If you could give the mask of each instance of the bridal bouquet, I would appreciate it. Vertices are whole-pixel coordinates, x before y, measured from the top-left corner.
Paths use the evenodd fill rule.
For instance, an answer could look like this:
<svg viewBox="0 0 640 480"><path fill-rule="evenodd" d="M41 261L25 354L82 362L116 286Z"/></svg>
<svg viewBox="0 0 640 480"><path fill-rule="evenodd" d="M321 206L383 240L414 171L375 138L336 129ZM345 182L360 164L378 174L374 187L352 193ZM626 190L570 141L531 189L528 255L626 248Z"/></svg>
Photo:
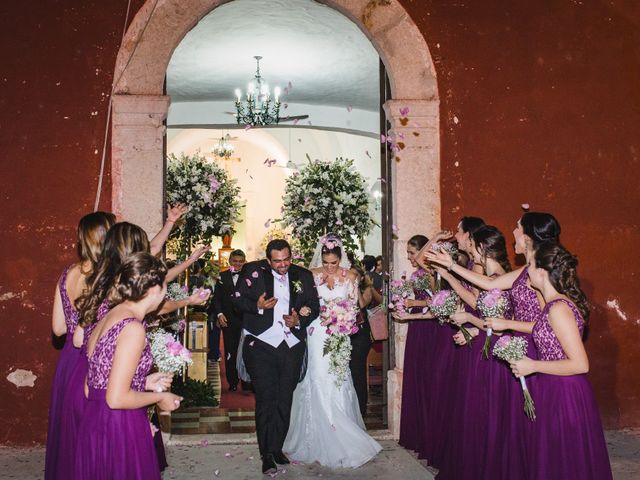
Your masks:
<svg viewBox="0 0 640 480"><path fill-rule="evenodd" d="M336 384L339 389L349 372L349 365L352 346L348 335L357 333L359 329L357 325L357 307L353 300L348 299L338 299L328 300L321 308L320 313L321 325L326 326L326 332L328 336L324 343L323 355L330 355L329 373L334 375Z"/></svg>
<svg viewBox="0 0 640 480"><path fill-rule="evenodd" d="M498 340L494 346L493 351L493 355L508 362L515 360L519 360L526 356L527 348L527 339L520 337L514 337L506 335ZM525 377L519 377L524 397L524 409L525 413L532 421L536 419L534 402L527 387Z"/></svg>
<svg viewBox="0 0 640 480"><path fill-rule="evenodd" d="M477 311L485 318L490 317L494 318L496 317L503 318L510 304L508 292L497 289L492 289L488 291L481 291L478 296L476 306ZM487 360L489 358L489 354L492 332L491 328L487 329L485 343L483 347L482 354Z"/></svg>
<svg viewBox="0 0 640 480"><path fill-rule="evenodd" d="M404 280L393 280L390 285L391 303L388 305L390 309L394 309L399 314L406 313L406 308L405 301L414 294L414 287L412 283Z"/></svg>
<svg viewBox="0 0 640 480"><path fill-rule="evenodd" d="M441 290L434 295L430 307L431 311L441 324L444 324L450 316L454 314L458 308L460 297L452 290L445 289L447 290ZM473 338L467 329L463 326L459 324L458 328L464 337L466 344L470 345Z"/></svg>
<svg viewBox="0 0 640 480"><path fill-rule="evenodd" d="M159 328L147 333L147 336L155 364L160 372L171 373L178 373L182 371L183 367L192 363L191 352L180 343L173 335L162 329Z"/></svg>

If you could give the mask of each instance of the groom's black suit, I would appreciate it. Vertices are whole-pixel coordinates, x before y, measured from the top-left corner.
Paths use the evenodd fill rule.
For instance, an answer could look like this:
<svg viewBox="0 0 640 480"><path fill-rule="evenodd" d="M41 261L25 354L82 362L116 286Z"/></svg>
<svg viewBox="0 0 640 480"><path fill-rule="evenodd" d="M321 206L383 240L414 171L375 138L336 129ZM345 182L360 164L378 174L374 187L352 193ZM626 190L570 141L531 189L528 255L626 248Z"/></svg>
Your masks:
<svg viewBox="0 0 640 480"><path fill-rule="evenodd" d="M243 328L249 332L244 341L243 358L255 390L256 404L256 431L261 455L276 454L281 451L289 426L291 407L293 394L299 379L306 346L306 328L319 314L320 309L318 295L311 271L291 264L288 271L289 283L289 298L288 313L294 308L298 314L305 305L312 311L308 316L299 316L300 326L291 328L291 332L300 342L290 348L284 340L276 347L256 338L274 324L274 309L265 309L260 313L257 306L258 298L264 293L267 299L274 296L274 279L270 264L265 260L245 264L237 284L236 304L243 313Z"/></svg>

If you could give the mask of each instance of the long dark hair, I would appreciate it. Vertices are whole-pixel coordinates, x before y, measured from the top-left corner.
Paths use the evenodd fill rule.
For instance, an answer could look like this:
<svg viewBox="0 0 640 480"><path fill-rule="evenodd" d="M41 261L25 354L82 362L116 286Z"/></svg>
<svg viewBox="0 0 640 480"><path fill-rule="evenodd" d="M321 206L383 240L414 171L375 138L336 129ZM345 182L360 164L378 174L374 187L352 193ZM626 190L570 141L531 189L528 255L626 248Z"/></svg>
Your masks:
<svg viewBox="0 0 640 480"><path fill-rule="evenodd" d="M557 292L567 296L577 307L586 323L590 314L588 301L585 294L581 289L579 280L577 276L578 259L560 244L551 242L543 242L535 252L535 264L537 268L541 268L548 272L550 282Z"/></svg>
<svg viewBox="0 0 640 480"><path fill-rule="evenodd" d="M116 305L125 301L138 301L144 297L150 288L159 285L163 285L167 272L167 268L162 260L146 252L139 252L128 256L118 269L114 282L109 292L108 297L110 305Z"/></svg>
<svg viewBox="0 0 640 480"><path fill-rule="evenodd" d="M527 212L520 218L520 223L523 229L524 234L531 238L533 242L533 249L536 250L541 243L545 242L560 243L560 238L561 228L559 223L554 216L548 213L538 212Z"/></svg>
<svg viewBox="0 0 640 480"><path fill-rule="evenodd" d="M485 223L483 219L479 217L465 216L460 219L460 226L463 232L468 233L472 236L476 230L485 225Z"/></svg>
<svg viewBox="0 0 640 480"><path fill-rule="evenodd" d="M150 246L146 232L139 226L126 222L121 222L115 224L107 233L104 244L104 249L97 267L87 280L88 291L76 301L76 307L80 312L79 324L85 327L97 321L97 312L100 305L107 296L114 282L119 269L128 256L140 252L149 252Z"/></svg>
<svg viewBox="0 0 640 480"><path fill-rule="evenodd" d="M482 253L483 257L492 259L499 263L506 273L512 270L508 257L505 238L499 229L494 226L485 225L475 230L472 237L479 254L482 246Z"/></svg>
<svg viewBox="0 0 640 480"><path fill-rule="evenodd" d="M96 267L103 250L104 240L107 232L116 222L115 214L107 212L97 211L83 216L80 220L77 229L77 245L78 255L81 261L90 261L92 272Z"/></svg>
<svg viewBox="0 0 640 480"><path fill-rule="evenodd" d="M408 245L412 246L418 251L419 251L427 244L429 240L426 236L418 234L413 236L407 241Z"/></svg>

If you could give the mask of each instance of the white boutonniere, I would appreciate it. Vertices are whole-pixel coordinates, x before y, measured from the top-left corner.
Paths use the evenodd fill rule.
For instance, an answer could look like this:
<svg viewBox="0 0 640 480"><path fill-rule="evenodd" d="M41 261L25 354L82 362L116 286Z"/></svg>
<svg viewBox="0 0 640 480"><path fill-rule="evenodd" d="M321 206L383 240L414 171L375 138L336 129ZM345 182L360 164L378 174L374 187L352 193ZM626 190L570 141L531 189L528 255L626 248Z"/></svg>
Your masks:
<svg viewBox="0 0 640 480"><path fill-rule="evenodd" d="M293 281L292 284L296 293L301 293L303 289L302 284L303 283L299 280L295 280L297 281Z"/></svg>

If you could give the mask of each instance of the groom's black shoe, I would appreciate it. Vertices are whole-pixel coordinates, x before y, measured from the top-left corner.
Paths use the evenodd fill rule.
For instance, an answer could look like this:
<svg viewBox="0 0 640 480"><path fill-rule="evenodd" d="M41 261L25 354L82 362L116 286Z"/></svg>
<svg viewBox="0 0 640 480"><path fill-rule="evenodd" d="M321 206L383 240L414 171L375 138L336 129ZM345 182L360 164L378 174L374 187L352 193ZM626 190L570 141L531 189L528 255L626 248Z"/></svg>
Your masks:
<svg viewBox="0 0 640 480"><path fill-rule="evenodd" d="M277 466L273 454L264 454L262 461L262 470L263 474L269 474L269 475L277 473Z"/></svg>
<svg viewBox="0 0 640 480"><path fill-rule="evenodd" d="M290 464L290 461L285 454L281 451L276 453L273 456L276 463L281 465Z"/></svg>

